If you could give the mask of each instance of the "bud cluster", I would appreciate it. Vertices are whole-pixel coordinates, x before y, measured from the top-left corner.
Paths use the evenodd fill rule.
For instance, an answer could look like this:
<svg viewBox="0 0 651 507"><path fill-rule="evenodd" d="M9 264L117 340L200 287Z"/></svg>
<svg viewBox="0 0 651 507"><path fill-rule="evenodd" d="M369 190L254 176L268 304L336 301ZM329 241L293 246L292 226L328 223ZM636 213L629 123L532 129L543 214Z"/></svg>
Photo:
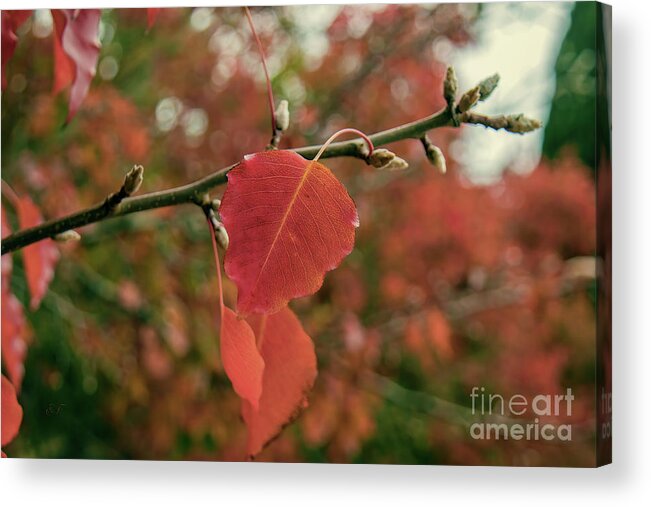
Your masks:
<svg viewBox="0 0 651 507"><path fill-rule="evenodd" d="M141 165L135 165L125 176L123 184L123 190L126 195L129 196L137 192L141 185L143 181L144 167Z"/></svg>

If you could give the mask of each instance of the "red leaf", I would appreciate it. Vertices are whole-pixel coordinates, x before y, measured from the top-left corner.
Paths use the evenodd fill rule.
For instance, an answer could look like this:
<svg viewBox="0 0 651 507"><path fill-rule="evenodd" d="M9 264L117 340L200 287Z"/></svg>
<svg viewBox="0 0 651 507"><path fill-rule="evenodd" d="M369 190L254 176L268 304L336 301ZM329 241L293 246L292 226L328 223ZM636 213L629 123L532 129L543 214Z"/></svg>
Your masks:
<svg viewBox="0 0 651 507"><path fill-rule="evenodd" d="M226 253L225 268L228 275L238 286L238 311L244 313L275 313L286 305L289 300L314 293L320 288L326 271L334 269L353 248L358 217L355 205L345 189L328 168L319 163L309 162L296 153L282 150L264 152L246 156L228 175L228 184L219 211L230 237L230 246Z"/></svg>
<svg viewBox="0 0 651 507"><path fill-rule="evenodd" d="M286 306L278 313L271 315L251 315L248 320L256 334L265 365L262 392L258 411L245 400L242 407L242 414L248 429L247 453L250 457L254 457L274 438L278 435L285 426L294 420L307 403L306 396L311 389L316 377L316 358L312 341L303 329L297 316Z"/></svg>
<svg viewBox="0 0 651 507"><path fill-rule="evenodd" d="M54 23L53 49L54 63L54 73L53 94L57 94L73 82L75 75L75 67L74 63L64 51L61 42L66 22L66 18L64 14L61 10L51 10Z"/></svg>
<svg viewBox="0 0 651 507"><path fill-rule="evenodd" d="M31 10L25 10L9 11L3 10L1 13L1 26L2 36L1 40L2 46L1 56L2 90L6 87L7 82L6 75L6 65L14 53L18 39L15 31L28 19L32 12Z"/></svg>
<svg viewBox="0 0 651 507"><path fill-rule="evenodd" d="M265 365L256 345L256 338L250 326L245 320L241 319L228 307L222 304L221 311L220 351L224 368L237 394L257 409L262 391L262 382Z"/></svg>
<svg viewBox="0 0 651 507"><path fill-rule="evenodd" d="M27 329L22 306L18 300L10 291L10 285L12 266L12 259L10 254L1 256L2 283L1 290L2 298L1 307L2 311L1 332L2 359L9 377L16 389L20 389L24 371L23 366L27 350ZM2 239L10 234L11 230L2 207Z"/></svg>
<svg viewBox="0 0 651 507"><path fill-rule="evenodd" d="M147 8L147 19L148 29L151 29L154 24L159 12L162 9L158 8Z"/></svg>
<svg viewBox="0 0 651 507"><path fill-rule="evenodd" d="M207 221L210 229L213 251L218 277L219 299L221 316L220 337L220 351L223 365L227 375L231 381L236 392L244 401L249 403L257 409L261 395L263 370L265 366L257 346L255 336L249 324L224 304L221 269L215 231L210 220Z"/></svg>
<svg viewBox="0 0 651 507"><path fill-rule="evenodd" d="M22 306L16 297L3 285L2 290L2 318L1 327L2 359L5 365L9 377L17 389L20 389L24 372L24 362L27 352L27 329Z"/></svg>
<svg viewBox="0 0 651 507"><path fill-rule="evenodd" d="M90 83L95 74L100 49L99 36L99 25L101 10L97 9L62 9L53 15L56 24L55 37L60 37L61 48L70 60L67 64L71 63L75 70L74 79L70 93L68 117L66 121L69 122L78 110L90 87ZM55 90L66 85L69 78L69 68L55 68ZM59 65L66 65L64 58L59 58L55 63ZM55 43L55 56L57 52L56 41ZM63 20L63 28L60 26Z"/></svg>
<svg viewBox="0 0 651 507"><path fill-rule="evenodd" d="M0 445L5 446L17 436L22 420L23 412L22 408L18 402L14 387L6 377L2 375L0 380L1 384L1 419L2 423L0 433Z"/></svg>
<svg viewBox="0 0 651 507"><path fill-rule="evenodd" d="M23 255L28 286L31 295L30 306L33 311L38 307L54 275L54 269L59 257L59 252L52 239L46 239L25 247ZM17 211L20 228L28 228L37 225L43 221L39 210L29 197L24 196L17 201Z"/></svg>

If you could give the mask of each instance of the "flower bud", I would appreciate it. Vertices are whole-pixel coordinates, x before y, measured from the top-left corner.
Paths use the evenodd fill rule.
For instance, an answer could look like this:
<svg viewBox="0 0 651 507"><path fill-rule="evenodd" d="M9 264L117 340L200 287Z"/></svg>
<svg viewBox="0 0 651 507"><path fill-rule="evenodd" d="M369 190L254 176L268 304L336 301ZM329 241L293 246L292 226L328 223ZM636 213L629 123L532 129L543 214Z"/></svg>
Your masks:
<svg viewBox="0 0 651 507"><path fill-rule="evenodd" d="M224 250L228 249L229 243L229 238L228 234L226 230L223 225L215 229L215 234L218 245Z"/></svg>
<svg viewBox="0 0 651 507"><path fill-rule="evenodd" d="M472 108L480 99L480 87L476 86L464 94L459 101L458 106L458 110L460 113L464 113Z"/></svg>
<svg viewBox="0 0 651 507"><path fill-rule="evenodd" d="M290 119L289 115L288 102L287 100L281 100L277 107L275 112L275 116L276 128L280 131L284 131L288 129Z"/></svg>
<svg viewBox="0 0 651 507"><path fill-rule="evenodd" d="M426 155L428 159L435 168L438 169L441 174L445 174L447 170L446 161L444 156L441 150L436 146L430 143L426 150Z"/></svg>
<svg viewBox="0 0 651 507"><path fill-rule="evenodd" d="M478 100L482 101L486 100L493 92L496 88L500 80L500 76L496 73L486 78L479 83L480 99Z"/></svg>
<svg viewBox="0 0 651 507"><path fill-rule="evenodd" d="M227 232L223 225L217 218L212 211L209 214L209 219L215 233L215 237L218 244L222 249L226 250L229 245L229 237Z"/></svg>
<svg viewBox="0 0 651 507"><path fill-rule="evenodd" d="M407 162L403 159L399 157L395 156L389 162L379 168L380 170L385 171L401 171L406 170L409 166Z"/></svg>
<svg viewBox="0 0 651 507"><path fill-rule="evenodd" d="M453 67L447 67L446 76L444 82L443 96L450 107L453 104L458 90L458 84L456 74Z"/></svg>
<svg viewBox="0 0 651 507"><path fill-rule="evenodd" d="M367 162L371 165L376 168L381 168L393 160L396 156L394 153L386 149L379 148L374 150L372 154L368 157Z"/></svg>
<svg viewBox="0 0 651 507"><path fill-rule="evenodd" d="M72 241L77 242L75 241L80 241L81 237L76 231L71 229L55 235L54 237L55 241L63 243Z"/></svg>
<svg viewBox="0 0 651 507"><path fill-rule="evenodd" d="M126 175L124 179L123 188L125 193L129 196L137 192L141 185L143 181L144 166L140 165L135 165Z"/></svg>
<svg viewBox="0 0 651 507"><path fill-rule="evenodd" d="M522 134L533 131L541 127L542 123L538 120L526 117L522 114L516 114L507 116L507 120L508 124L505 128L509 131L514 133L518 133Z"/></svg>
<svg viewBox="0 0 651 507"><path fill-rule="evenodd" d="M221 205L221 200L216 198L210 202L210 206L211 208L214 212L218 212Z"/></svg>

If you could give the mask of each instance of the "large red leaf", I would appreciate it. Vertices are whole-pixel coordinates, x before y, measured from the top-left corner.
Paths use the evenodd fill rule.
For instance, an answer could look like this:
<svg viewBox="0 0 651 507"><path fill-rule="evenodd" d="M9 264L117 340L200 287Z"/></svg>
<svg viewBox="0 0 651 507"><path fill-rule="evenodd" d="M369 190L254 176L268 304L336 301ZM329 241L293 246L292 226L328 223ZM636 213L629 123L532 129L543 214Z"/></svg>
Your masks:
<svg viewBox="0 0 651 507"><path fill-rule="evenodd" d="M92 79L95 74L100 49L99 36L99 25L101 10L97 9L62 9L53 14L55 23L55 37L60 37L60 43L61 47L74 66L75 73L70 92L68 122L75 115L87 93ZM55 90L67 85L66 80L69 80L69 62L61 56L55 63L66 68L55 68ZM57 53L57 46L55 41L55 56Z"/></svg>
<svg viewBox="0 0 651 507"><path fill-rule="evenodd" d="M313 386L317 373L316 358L312 341L303 329L297 316L286 306L274 315L251 315L248 319L257 337L262 356L265 362L263 379L262 396L257 410L247 402L243 402L242 413L248 429L247 452L250 457L254 457L293 420L307 404L307 394Z"/></svg>
<svg viewBox="0 0 651 507"><path fill-rule="evenodd" d="M54 268L59 258L59 252L53 240L46 239L25 247L23 255L28 286L31 295L30 304L31 309L35 310L39 305L54 275ZM43 221L39 210L29 197L25 196L20 198L17 202L17 213L21 228L28 228L37 225Z"/></svg>
<svg viewBox="0 0 651 507"><path fill-rule="evenodd" d="M221 317L220 334L220 351L223 365L227 375L230 379L237 394L246 402L257 408L261 394L264 363L257 346L255 336L249 324L224 304L221 268L215 232L212 223L208 220L218 278L219 300Z"/></svg>
<svg viewBox="0 0 651 507"><path fill-rule="evenodd" d="M14 53L18 39L15 31L25 22L32 12L31 10L21 10L11 11L3 10L1 13L1 30L2 34L1 41L2 45L1 56L2 90L6 87L7 82L6 73L6 65Z"/></svg>
<svg viewBox="0 0 651 507"><path fill-rule="evenodd" d="M262 391L262 381L265 364L257 348L255 336L249 324L229 308L222 304L221 311L220 349L223 366L237 394L257 409Z"/></svg>
<svg viewBox="0 0 651 507"><path fill-rule="evenodd" d="M5 446L17 436L22 420L23 413L22 408L18 402L14 386L3 374L0 379L1 387L1 416L0 445Z"/></svg>
<svg viewBox="0 0 651 507"><path fill-rule="evenodd" d="M355 205L343 186L324 165L306 160L294 152L273 150L246 156L228 175L228 184L219 210L230 239L230 245L226 253L225 270L238 287L238 311L244 314L277 312L292 299L314 293L320 288L326 271L334 269L353 248L358 217Z"/></svg>

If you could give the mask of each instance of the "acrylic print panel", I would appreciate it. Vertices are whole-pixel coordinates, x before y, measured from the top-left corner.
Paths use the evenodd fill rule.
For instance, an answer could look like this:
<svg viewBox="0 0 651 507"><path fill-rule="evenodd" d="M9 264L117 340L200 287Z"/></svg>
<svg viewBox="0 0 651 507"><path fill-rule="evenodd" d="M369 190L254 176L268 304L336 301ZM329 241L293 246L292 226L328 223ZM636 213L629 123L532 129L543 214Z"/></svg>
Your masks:
<svg viewBox="0 0 651 507"><path fill-rule="evenodd" d="M610 112L610 9L596 3L444 4L2 11L2 451L7 457L590 467L610 462Z"/></svg>

